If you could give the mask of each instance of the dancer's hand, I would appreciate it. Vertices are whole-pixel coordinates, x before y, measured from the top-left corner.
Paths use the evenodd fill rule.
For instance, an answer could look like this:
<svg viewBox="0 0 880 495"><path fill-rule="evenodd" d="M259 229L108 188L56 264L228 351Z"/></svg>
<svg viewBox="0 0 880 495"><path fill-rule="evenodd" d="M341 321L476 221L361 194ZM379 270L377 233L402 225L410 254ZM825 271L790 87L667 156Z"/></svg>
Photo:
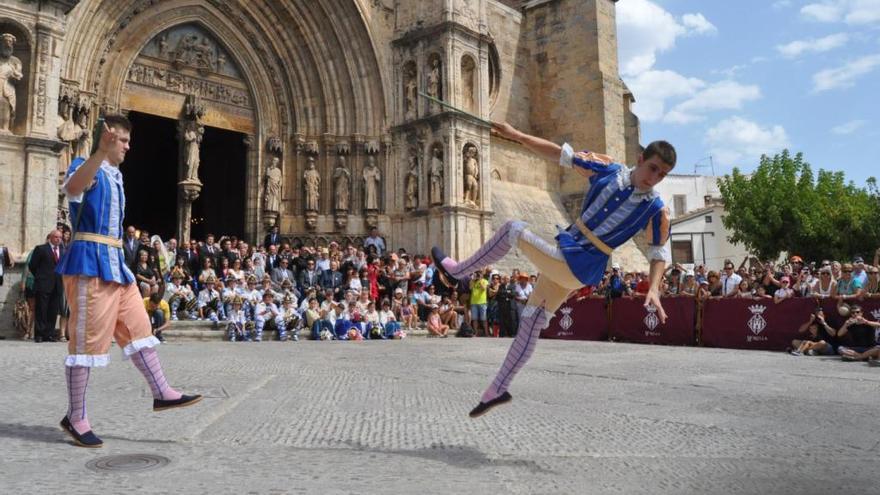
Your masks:
<svg viewBox="0 0 880 495"><path fill-rule="evenodd" d="M506 122L495 122L493 121L491 130L492 134L498 136L506 138L515 141L519 141L520 139L521 133L514 128L513 126Z"/></svg>
<svg viewBox="0 0 880 495"><path fill-rule="evenodd" d="M653 289L648 291L645 300L644 307L648 307L650 305L654 305L657 310L657 316L659 317L661 325L666 323L667 317L666 313L661 304L659 295L657 291Z"/></svg>

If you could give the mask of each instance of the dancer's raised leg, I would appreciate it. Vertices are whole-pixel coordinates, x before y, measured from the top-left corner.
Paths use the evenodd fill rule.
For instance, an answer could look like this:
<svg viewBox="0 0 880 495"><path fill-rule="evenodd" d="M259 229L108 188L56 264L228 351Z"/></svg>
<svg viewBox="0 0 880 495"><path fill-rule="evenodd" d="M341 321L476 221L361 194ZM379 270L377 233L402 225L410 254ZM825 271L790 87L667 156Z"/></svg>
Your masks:
<svg viewBox="0 0 880 495"><path fill-rule="evenodd" d="M516 247L519 239L526 227L526 223L521 221L508 221L500 227L493 237L488 241L474 254L468 258L458 262L449 257L440 249L436 247L431 250L435 265L439 267L449 276L455 279L465 278L476 271L492 264L500 260L509 252L512 247Z"/></svg>

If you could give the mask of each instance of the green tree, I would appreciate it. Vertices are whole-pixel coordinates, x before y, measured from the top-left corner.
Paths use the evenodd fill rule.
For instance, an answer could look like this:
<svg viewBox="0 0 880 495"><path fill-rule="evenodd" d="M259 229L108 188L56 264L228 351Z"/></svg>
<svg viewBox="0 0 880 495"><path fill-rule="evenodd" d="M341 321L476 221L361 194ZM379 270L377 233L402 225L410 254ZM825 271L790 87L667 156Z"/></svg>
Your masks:
<svg viewBox="0 0 880 495"><path fill-rule="evenodd" d="M793 157L786 150L772 157L762 156L758 168L751 175L743 175L738 168L720 180L719 185L727 214L722 219L725 227L732 231L729 241L742 244L753 254L762 259L775 259L783 252L800 255L808 260L834 259L848 260L857 253L869 258L880 243L880 196L873 178L868 179L868 188L860 188L845 180L844 172L819 171L815 179L810 166L799 152Z"/></svg>

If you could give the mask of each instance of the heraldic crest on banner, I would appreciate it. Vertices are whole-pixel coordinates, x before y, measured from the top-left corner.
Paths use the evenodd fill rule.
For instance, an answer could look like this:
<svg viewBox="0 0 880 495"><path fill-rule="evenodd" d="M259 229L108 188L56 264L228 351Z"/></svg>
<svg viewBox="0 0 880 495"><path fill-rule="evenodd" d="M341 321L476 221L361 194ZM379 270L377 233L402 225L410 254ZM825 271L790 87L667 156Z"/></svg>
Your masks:
<svg viewBox="0 0 880 495"><path fill-rule="evenodd" d="M747 324L752 333L756 335L760 334L766 327L767 323L762 315L764 311L766 311L767 307L763 305L757 305L757 304L748 307L752 315Z"/></svg>

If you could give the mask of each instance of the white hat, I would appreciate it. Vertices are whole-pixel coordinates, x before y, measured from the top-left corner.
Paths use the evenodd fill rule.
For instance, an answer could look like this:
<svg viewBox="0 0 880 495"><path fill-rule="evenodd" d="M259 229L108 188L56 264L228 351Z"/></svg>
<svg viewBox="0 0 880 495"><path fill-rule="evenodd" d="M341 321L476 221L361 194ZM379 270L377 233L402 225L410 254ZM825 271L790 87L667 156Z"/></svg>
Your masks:
<svg viewBox="0 0 880 495"><path fill-rule="evenodd" d="M612 265L612 269L620 270L621 268L619 263L613 263Z"/></svg>

